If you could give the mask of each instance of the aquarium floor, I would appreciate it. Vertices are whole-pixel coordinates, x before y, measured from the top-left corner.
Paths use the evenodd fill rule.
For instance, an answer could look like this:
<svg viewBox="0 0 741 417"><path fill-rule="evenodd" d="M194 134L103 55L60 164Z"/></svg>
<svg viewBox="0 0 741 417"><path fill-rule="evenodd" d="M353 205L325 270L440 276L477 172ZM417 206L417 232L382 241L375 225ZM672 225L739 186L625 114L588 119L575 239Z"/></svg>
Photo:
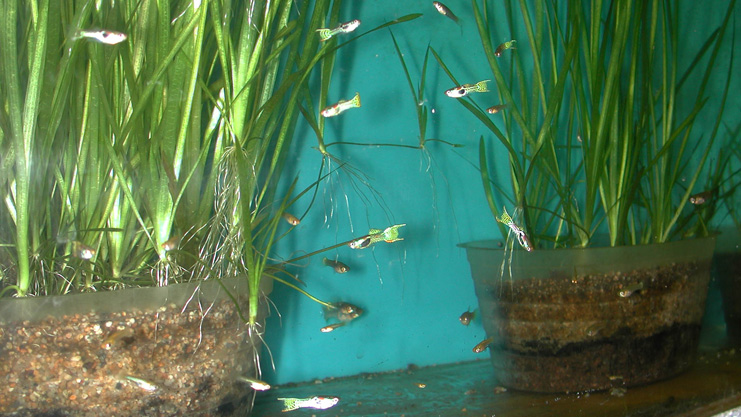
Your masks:
<svg viewBox="0 0 741 417"><path fill-rule="evenodd" d="M419 368L413 366L403 371L330 379L308 383L283 385L257 395L253 417L286 416L349 417L402 416L406 417L497 416L606 416L680 416L695 417L714 416L720 413L725 417L741 416L741 411L723 412L741 406L741 349L724 349L702 352L690 370L672 379L640 387L630 388L621 396L607 392L561 395L532 394L514 391L498 392L489 360L485 360ZM279 397L310 397L316 395L338 396L342 399L334 408L326 410L302 409L282 414Z"/></svg>

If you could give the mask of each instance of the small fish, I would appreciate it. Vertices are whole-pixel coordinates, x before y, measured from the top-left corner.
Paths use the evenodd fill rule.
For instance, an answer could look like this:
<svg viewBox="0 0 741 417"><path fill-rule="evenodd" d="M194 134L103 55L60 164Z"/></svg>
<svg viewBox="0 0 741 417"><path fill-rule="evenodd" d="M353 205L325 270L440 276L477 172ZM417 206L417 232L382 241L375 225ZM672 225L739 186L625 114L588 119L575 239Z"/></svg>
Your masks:
<svg viewBox="0 0 741 417"><path fill-rule="evenodd" d="M340 323L336 323L325 326L320 329L321 332L326 333L332 332L334 330L347 324L345 323L347 322L342 322Z"/></svg>
<svg viewBox="0 0 741 417"><path fill-rule="evenodd" d="M452 98L462 98L470 93L477 92L490 92L487 87L487 83L492 80L484 80L474 84L464 84L445 91L446 95Z"/></svg>
<svg viewBox="0 0 741 417"><path fill-rule="evenodd" d="M125 375L124 378L134 383L140 388L147 391L152 392L158 389L158 386L150 382L140 378L135 377L130 375Z"/></svg>
<svg viewBox="0 0 741 417"><path fill-rule="evenodd" d="M389 243L391 243L405 239L399 238L399 234L398 229L405 226L407 224L400 224L388 227L382 231L378 229L370 229L369 232L371 243L376 243L382 241Z"/></svg>
<svg viewBox="0 0 741 417"><path fill-rule="evenodd" d="M507 104L499 104L501 105L496 105L486 109L487 113L491 114L495 114L507 107Z"/></svg>
<svg viewBox="0 0 741 417"><path fill-rule="evenodd" d="M459 320L464 326L468 326L471 322L476 316L476 310L473 311L473 312L469 310L465 312L460 315Z"/></svg>
<svg viewBox="0 0 741 417"><path fill-rule="evenodd" d="M433 1L433 5L439 13L443 15L448 17L455 22L458 23L459 21L458 17L445 5L442 3L437 1Z"/></svg>
<svg viewBox="0 0 741 417"><path fill-rule="evenodd" d="M284 220L293 226L298 226L296 225L300 224L300 220L295 216L289 213L285 212L283 212L282 217Z"/></svg>
<svg viewBox="0 0 741 417"><path fill-rule="evenodd" d="M104 30L89 31L87 30L78 30L72 38L73 41L78 40L83 38L92 39L104 44L113 45L123 42L127 39L127 35L123 33L119 32Z"/></svg>
<svg viewBox="0 0 741 417"><path fill-rule="evenodd" d="M689 202L692 204L697 205L701 205L705 203L706 201L710 199L712 194L711 191L703 191L705 192L698 193L693 195L689 197Z"/></svg>
<svg viewBox="0 0 741 417"><path fill-rule="evenodd" d="M472 349L474 353L480 353L484 351L493 341L493 338L490 337L486 339L479 343Z"/></svg>
<svg viewBox="0 0 741 417"><path fill-rule="evenodd" d="M321 28L316 30L320 36L320 41L324 42L328 40L337 34L345 33L349 33L357 29L361 23L361 21L357 19L351 21L340 24L336 29Z"/></svg>
<svg viewBox="0 0 741 417"><path fill-rule="evenodd" d="M619 296L625 298L629 297L634 294L634 293L643 289L644 287L643 283L639 282L628 286L619 292Z"/></svg>
<svg viewBox="0 0 741 417"><path fill-rule="evenodd" d="M90 260L96 255L96 250L78 241L72 241L72 255L80 259L86 260Z"/></svg>
<svg viewBox="0 0 741 417"><path fill-rule="evenodd" d="M115 331L105 338L101 345L101 347L105 349L109 349L115 345L127 345L133 342L134 338L134 331L129 328L124 329Z"/></svg>
<svg viewBox="0 0 741 417"><path fill-rule="evenodd" d="M418 388L422 389L426 388L426 384L424 383L415 383L415 384Z"/></svg>
<svg viewBox="0 0 741 417"><path fill-rule="evenodd" d="M528 251L532 251L533 248L525 232L517 225L514 222L510 216L507 212L505 207L503 209L503 213L500 218L494 218L499 222L504 224L510 228L515 234L521 246Z"/></svg>
<svg viewBox="0 0 741 417"><path fill-rule="evenodd" d="M359 238L348 243L348 246L353 249L363 249L368 247L371 243L371 238L368 234L366 236Z"/></svg>
<svg viewBox="0 0 741 417"><path fill-rule="evenodd" d="M515 46L516 40L511 40L503 43L498 46L494 53L495 57L500 57L502 53L506 50L511 49L516 49Z"/></svg>
<svg viewBox="0 0 741 417"><path fill-rule="evenodd" d="M263 381L256 379L243 376L237 376L236 379L245 383L249 384L252 389L259 391L264 391L268 390L272 387Z"/></svg>
<svg viewBox="0 0 741 417"><path fill-rule="evenodd" d="M277 398L277 400L282 401L284 405L283 412L295 410L301 408L310 408L323 410L328 409L336 405L339 401L339 397L333 397L329 396L325 397L321 396L317 396L309 398Z"/></svg>
<svg viewBox="0 0 741 417"><path fill-rule="evenodd" d="M166 252L168 252L177 248L181 240L182 236L179 235L177 236L172 237L165 242L161 244L161 248Z"/></svg>
<svg viewBox="0 0 741 417"><path fill-rule="evenodd" d="M325 118L337 116L346 110L353 108L357 108L361 107L361 102L360 98L359 93L356 92L355 96L350 100L341 100L337 103L333 105L327 107L321 111L321 115L325 117Z"/></svg>
<svg viewBox="0 0 741 417"><path fill-rule="evenodd" d="M350 269L347 265L343 263L338 261L334 261L324 257L322 260L323 265L332 267L336 273L340 274L348 272Z"/></svg>
<svg viewBox="0 0 741 417"><path fill-rule="evenodd" d="M341 322L347 323L359 317L364 313L363 309L352 304L344 302L338 302L336 303L332 303L330 307L325 307L324 316L325 314L325 319L335 318Z"/></svg>

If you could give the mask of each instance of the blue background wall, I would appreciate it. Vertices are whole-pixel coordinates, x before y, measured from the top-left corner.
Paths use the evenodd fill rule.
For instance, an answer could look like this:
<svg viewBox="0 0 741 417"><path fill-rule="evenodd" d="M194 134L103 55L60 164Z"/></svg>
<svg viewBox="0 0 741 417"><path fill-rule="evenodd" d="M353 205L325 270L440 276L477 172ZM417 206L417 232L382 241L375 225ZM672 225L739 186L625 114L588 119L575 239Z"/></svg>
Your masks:
<svg viewBox="0 0 741 417"><path fill-rule="evenodd" d="M366 314L349 325L327 334L318 330L326 325L320 305L277 283L271 298L275 305L267 324L267 343L276 367L273 371L267 348L262 353L263 378L272 383L298 382L317 378L399 369L413 363L421 366L480 358L470 350L486 336L478 321L466 328L457 321L461 313L477 305L465 252L455 245L466 241L501 237L488 209L476 169L480 134L493 143L486 129L443 91L453 86L431 56L425 93L428 110L428 136L465 145L455 149L440 143L428 143L427 151L393 147L330 146L329 151L365 176L355 178L345 166L323 182L311 211L281 245L284 260L366 234L369 228L382 228L402 222L408 225L400 231L405 240L392 244L380 243L367 250L352 250L346 246L303 261L293 270L307 285L306 290L324 301L348 301L366 309ZM326 121L325 142L391 143L416 146L419 141L414 103L387 29L370 34L339 52L329 102L351 98L357 90L361 96L363 106ZM358 34L409 13L425 13L420 19L392 27L415 83L419 81L422 62L428 43L441 55L459 79L471 82L492 78L479 40L469 1L445 2L461 19L461 26L438 14L430 1L383 1L346 2L342 20L362 19ZM299 190L310 185L317 177L322 160L313 131L304 127L295 139L290 178L299 174ZM686 5L683 11L687 25L679 39L692 54L713 29L706 22L720 22L725 4ZM731 128L740 122L741 94L730 94L726 120ZM323 256L345 262L352 270L340 276L320 262ZM491 148L502 156L494 165L500 177L506 179L507 163L503 148L495 145ZM482 108L497 104L495 92L472 96ZM740 91L741 56L735 57L733 91ZM518 36L506 32L504 23L496 31L502 42ZM697 123L696 134L712 127L710 117ZM709 90L719 99L724 80L716 81ZM311 200L305 197L292 212L302 213ZM516 54L527 54L526 45L520 44ZM737 21L737 41L741 32Z"/></svg>

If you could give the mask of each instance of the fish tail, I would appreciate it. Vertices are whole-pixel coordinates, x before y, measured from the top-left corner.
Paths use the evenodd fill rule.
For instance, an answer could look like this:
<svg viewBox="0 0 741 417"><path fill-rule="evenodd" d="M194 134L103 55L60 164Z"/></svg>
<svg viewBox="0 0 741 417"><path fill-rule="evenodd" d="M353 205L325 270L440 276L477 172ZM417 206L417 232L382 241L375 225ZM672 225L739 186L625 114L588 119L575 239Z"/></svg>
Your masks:
<svg viewBox="0 0 741 417"><path fill-rule="evenodd" d="M361 103L360 96L358 92L357 91L351 102L354 107L361 107Z"/></svg>
<svg viewBox="0 0 741 417"><path fill-rule="evenodd" d="M491 90L488 90L487 85L488 82L492 80L484 80L479 82L475 85L475 86L478 92L488 92Z"/></svg>
<svg viewBox="0 0 741 417"><path fill-rule="evenodd" d="M299 408L297 404L297 402L295 398L278 398L279 401L283 401L284 405L284 407L282 411L285 412L295 410Z"/></svg>
<svg viewBox="0 0 741 417"><path fill-rule="evenodd" d="M315 31L319 32L320 37L320 41L324 42L325 41L329 40L333 35L331 29L324 28L320 28Z"/></svg>
<svg viewBox="0 0 741 417"><path fill-rule="evenodd" d="M330 260L326 257L325 256L322 260L322 264L326 266L330 266L332 264Z"/></svg>

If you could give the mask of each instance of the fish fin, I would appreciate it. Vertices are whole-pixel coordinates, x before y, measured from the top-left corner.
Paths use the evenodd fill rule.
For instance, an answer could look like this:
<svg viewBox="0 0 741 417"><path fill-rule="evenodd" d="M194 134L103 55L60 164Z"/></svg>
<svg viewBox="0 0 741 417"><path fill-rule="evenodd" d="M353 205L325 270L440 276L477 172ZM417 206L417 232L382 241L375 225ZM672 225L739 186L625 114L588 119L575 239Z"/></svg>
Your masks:
<svg viewBox="0 0 741 417"><path fill-rule="evenodd" d="M284 405L282 412L285 412L294 410L298 409L298 407L296 403L296 399L292 398L278 398L279 401L283 401Z"/></svg>
<svg viewBox="0 0 741 417"><path fill-rule="evenodd" d="M378 229L369 229L369 235L373 235L383 233L383 231Z"/></svg>
<svg viewBox="0 0 741 417"><path fill-rule="evenodd" d="M352 100L351 99L352 104L356 107L361 107L361 103L360 96L358 92L356 92L356 93Z"/></svg>
<svg viewBox="0 0 741 417"><path fill-rule="evenodd" d="M331 265L331 261L326 257L325 256L322 260L323 265L327 266Z"/></svg>
<svg viewBox="0 0 741 417"><path fill-rule="evenodd" d="M332 37L331 30L327 28L320 28L315 31L319 32L320 40L322 42L324 42L328 40Z"/></svg>
<svg viewBox="0 0 741 417"><path fill-rule="evenodd" d="M487 83L492 80L484 80L477 83L476 86L478 92L487 92L491 91L487 88Z"/></svg>

